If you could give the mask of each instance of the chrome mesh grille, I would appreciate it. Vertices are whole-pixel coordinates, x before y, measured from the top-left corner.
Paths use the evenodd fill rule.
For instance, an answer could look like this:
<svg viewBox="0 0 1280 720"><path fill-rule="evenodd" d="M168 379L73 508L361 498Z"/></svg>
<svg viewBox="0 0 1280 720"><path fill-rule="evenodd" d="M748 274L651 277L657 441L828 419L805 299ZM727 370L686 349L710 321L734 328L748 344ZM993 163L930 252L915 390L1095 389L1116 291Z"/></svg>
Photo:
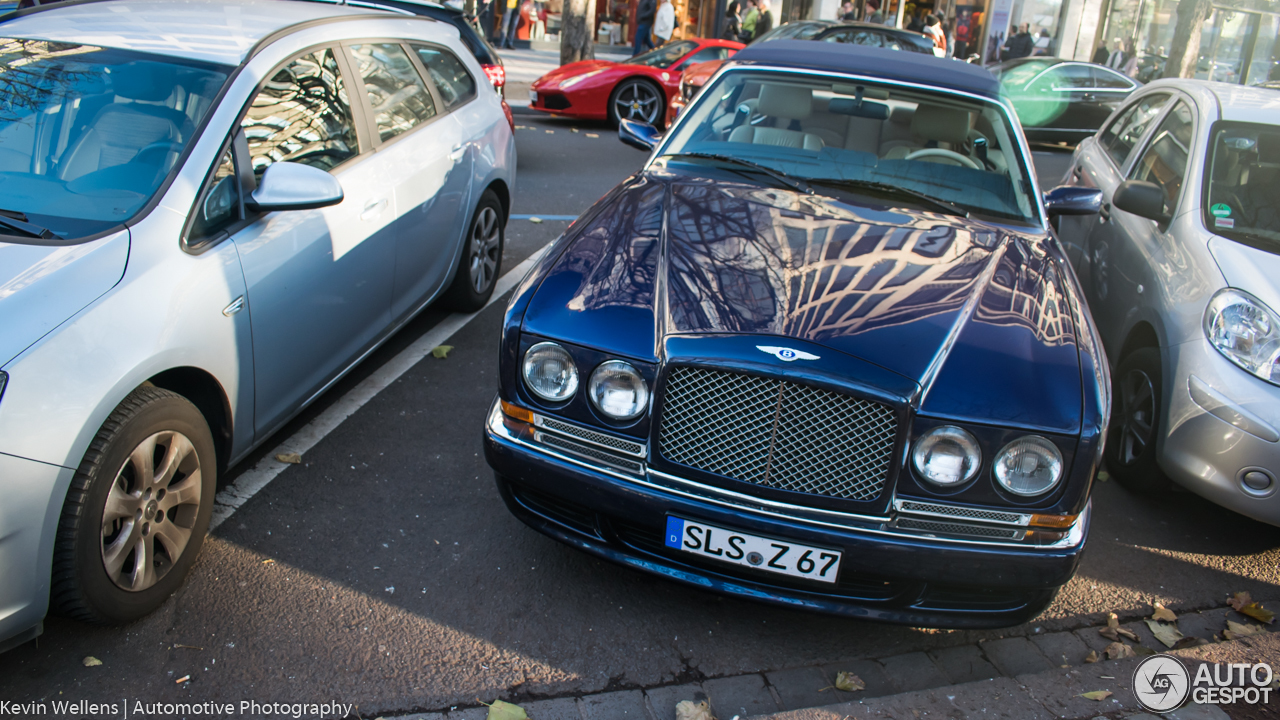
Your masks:
<svg viewBox="0 0 1280 720"><path fill-rule="evenodd" d="M641 456L645 454L644 444L629 441L542 416L538 416L536 422L537 426L574 436L582 440L632 455Z"/></svg>
<svg viewBox="0 0 1280 720"><path fill-rule="evenodd" d="M868 502L879 496L886 480L898 427L893 410L882 404L790 382L731 372L676 366L668 379L659 434L664 456L672 461L745 482L792 491Z"/></svg>
<svg viewBox="0 0 1280 720"><path fill-rule="evenodd" d="M946 534L979 537L995 539L1020 540L1025 532L1020 529L991 527L958 523L939 522L927 520L901 518L896 523L897 528L929 533Z"/></svg>
<svg viewBox="0 0 1280 720"><path fill-rule="evenodd" d="M901 501L898 506L904 514L913 512L938 514L955 517L984 520L1009 524L1024 524L1022 514L962 507L910 501Z"/></svg>
<svg viewBox="0 0 1280 720"><path fill-rule="evenodd" d="M592 446L553 434L536 432L535 441L567 453L598 462L637 475L643 474L643 464L635 459L617 455Z"/></svg>

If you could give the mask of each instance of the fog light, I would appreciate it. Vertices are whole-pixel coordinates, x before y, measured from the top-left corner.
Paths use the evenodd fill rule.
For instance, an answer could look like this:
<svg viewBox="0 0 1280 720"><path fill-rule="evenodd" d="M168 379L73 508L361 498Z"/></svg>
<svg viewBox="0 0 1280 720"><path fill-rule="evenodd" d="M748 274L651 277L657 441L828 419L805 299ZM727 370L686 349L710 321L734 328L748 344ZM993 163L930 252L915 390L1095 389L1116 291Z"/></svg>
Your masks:
<svg viewBox="0 0 1280 720"><path fill-rule="evenodd" d="M1275 487L1275 480L1273 476L1268 470L1258 467L1247 467L1240 471L1238 476L1243 490L1247 493L1253 495L1268 495Z"/></svg>

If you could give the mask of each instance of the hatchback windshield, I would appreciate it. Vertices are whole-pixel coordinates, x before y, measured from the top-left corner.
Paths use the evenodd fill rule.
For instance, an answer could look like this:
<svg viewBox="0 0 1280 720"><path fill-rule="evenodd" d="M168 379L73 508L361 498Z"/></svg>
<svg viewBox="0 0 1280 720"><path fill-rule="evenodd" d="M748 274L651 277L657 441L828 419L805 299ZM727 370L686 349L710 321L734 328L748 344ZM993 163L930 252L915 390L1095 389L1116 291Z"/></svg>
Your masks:
<svg viewBox="0 0 1280 720"><path fill-rule="evenodd" d="M1221 123L1215 129L1209 152L1208 190L1206 194L1205 219L1207 226L1215 233L1280 254L1280 194L1276 191L1280 183L1280 127L1241 123Z"/></svg>
<svg viewBox="0 0 1280 720"><path fill-rule="evenodd" d="M101 232L130 218L148 202L185 149L227 76L227 69L147 54L83 45L36 40L0 38L0 234L11 236L43 236L45 240L74 238ZM3 221L20 220L19 227Z"/></svg>
<svg viewBox="0 0 1280 720"><path fill-rule="evenodd" d="M632 64L648 66L663 69L668 68L685 55L697 47L696 43L689 41L676 42L637 56L626 61L626 64Z"/></svg>
<svg viewBox="0 0 1280 720"><path fill-rule="evenodd" d="M698 161L755 163L818 192L865 192L936 211L940 200L950 212L970 212L998 219L1038 224L1037 205L1029 191L1033 187L1012 127L998 104L951 94L856 80L789 73L737 70L726 73L705 92L661 152L674 160L701 156Z"/></svg>

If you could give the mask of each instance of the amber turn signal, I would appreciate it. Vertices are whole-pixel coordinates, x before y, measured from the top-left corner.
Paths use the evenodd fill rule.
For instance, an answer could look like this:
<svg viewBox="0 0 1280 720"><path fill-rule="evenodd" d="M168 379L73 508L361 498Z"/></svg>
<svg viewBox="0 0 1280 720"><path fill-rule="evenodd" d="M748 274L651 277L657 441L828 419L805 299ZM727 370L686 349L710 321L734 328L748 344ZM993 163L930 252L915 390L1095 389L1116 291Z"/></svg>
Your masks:
<svg viewBox="0 0 1280 720"><path fill-rule="evenodd" d="M504 414L509 417L530 424L534 424L534 413L527 409L519 407L504 400L500 400L501 408Z"/></svg>
<svg viewBox="0 0 1280 720"><path fill-rule="evenodd" d="M1033 514L1029 524L1031 526L1055 528L1067 528L1072 526L1079 515L1057 515Z"/></svg>

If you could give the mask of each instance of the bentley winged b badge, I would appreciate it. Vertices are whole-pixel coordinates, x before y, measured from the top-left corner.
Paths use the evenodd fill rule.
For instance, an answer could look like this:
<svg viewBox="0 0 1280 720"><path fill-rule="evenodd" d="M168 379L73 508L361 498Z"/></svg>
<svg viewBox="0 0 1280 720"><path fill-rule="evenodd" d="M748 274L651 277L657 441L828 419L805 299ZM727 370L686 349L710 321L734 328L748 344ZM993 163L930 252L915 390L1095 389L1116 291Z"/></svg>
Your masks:
<svg viewBox="0 0 1280 720"><path fill-rule="evenodd" d="M816 360L821 358L819 356L785 347L765 346L757 346L757 349L774 356L786 362L791 362L798 359L803 360Z"/></svg>

